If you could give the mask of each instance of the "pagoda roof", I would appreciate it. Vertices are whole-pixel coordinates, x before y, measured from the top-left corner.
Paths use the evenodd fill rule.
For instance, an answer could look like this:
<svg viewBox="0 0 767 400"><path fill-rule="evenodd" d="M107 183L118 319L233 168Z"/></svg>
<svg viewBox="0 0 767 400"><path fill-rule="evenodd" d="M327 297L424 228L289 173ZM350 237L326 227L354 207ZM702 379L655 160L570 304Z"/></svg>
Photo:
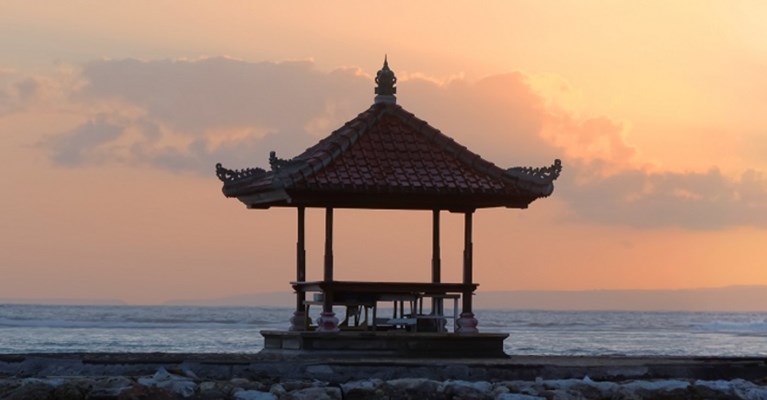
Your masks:
<svg viewBox="0 0 767 400"><path fill-rule="evenodd" d="M286 160L277 157L273 151L270 155L270 170L255 168L232 170L216 165L217 176L223 181L223 193L228 197L236 197L250 208L267 208L272 206L442 210L465 211L489 207L525 208L536 199L549 196L553 191L553 182L561 172L561 162L557 159L552 166L539 168L519 167L503 169L484 159L395 103L393 93L381 94L377 97L375 104L296 157Z"/></svg>

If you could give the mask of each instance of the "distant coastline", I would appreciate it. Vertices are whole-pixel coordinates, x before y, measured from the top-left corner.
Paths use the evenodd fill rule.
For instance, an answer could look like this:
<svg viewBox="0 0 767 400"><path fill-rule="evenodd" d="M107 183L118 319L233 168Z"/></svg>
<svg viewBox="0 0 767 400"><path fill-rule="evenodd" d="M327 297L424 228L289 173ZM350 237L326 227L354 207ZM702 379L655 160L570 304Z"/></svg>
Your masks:
<svg viewBox="0 0 767 400"><path fill-rule="evenodd" d="M505 309L563 311L677 311L700 312L767 312L767 286L733 286L714 288L659 290L596 290L574 291L479 291L475 298L475 307L482 309ZM167 301L159 305L184 306L234 306L293 307L295 296L287 290L282 292L256 293L205 299L180 299ZM36 299L0 298L0 304L108 305L130 305L120 299Z"/></svg>
<svg viewBox="0 0 767 400"><path fill-rule="evenodd" d="M0 304L19 304L42 305L68 305L72 306L87 305L99 305L108 306L129 305L129 303L119 299L102 299L80 298L0 298Z"/></svg>
<svg viewBox="0 0 767 400"><path fill-rule="evenodd" d="M475 299L476 307L494 309L500 308L538 310L587 311L675 311L698 312L767 312L767 286L729 286L727 287L691 289L661 290L601 290L579 291L512 291L479 293Z"/></svg>

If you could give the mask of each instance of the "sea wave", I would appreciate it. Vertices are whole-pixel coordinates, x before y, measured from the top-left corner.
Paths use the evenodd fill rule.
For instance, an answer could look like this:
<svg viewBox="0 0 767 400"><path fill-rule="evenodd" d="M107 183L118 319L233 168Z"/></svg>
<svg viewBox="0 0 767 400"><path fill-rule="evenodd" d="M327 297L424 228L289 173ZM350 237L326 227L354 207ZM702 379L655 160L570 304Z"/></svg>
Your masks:
<svg viewBox="0 0 767 400"><path fill-rule="evenodd" d="M740 321L736 322L730 321L716 321L700 324L693 327L693 329L701 332L714 333L722 333L749 336L756 336L767 337L767 321L762 320L760 321Z"/></svg>
<svg viewBox="0 0 767 400"><path fill-rule="evenodd" d="M286 308L163 306L50 306L0 305L0 352L132 351L229 352L259 351L263 342L259 330L286 330L294 310ZM476 310L480 331L510 333L503 346L509 354L570 355L612 355L763 356L767 355L767 313L756 313L612 312L561 312L505 310Z"/></svg>
<svg viewBox="0 0 767 400"><path fill-rule="evenodd" d="M207 308L203 307L113 306L50 306L28 305L0 305L0 327L35 328L79 328L130 329L199 329L236 328L247 329L272 327L276 324L287 324L287 310L235 307Z"/></svg>
<svg viewBox="0 0 767 400"><path fill-rule="evenodd" d="M112 329L209 329L221 328L232 329L238 328L245 329L252 329L271 325L275 324L272 322L263 321L237 322L233 321L225 322L170 321L164 320L122 321L101 321L79 320L33 319L16 319L0 318L0 328L89 328Z"/></svg>

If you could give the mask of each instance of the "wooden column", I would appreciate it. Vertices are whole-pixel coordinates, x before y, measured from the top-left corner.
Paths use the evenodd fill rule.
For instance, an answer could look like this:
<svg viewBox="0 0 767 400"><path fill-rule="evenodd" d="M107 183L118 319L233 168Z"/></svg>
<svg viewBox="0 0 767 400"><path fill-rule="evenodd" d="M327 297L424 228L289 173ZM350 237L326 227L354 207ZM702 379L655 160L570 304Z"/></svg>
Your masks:
<svg viewBox="0 0 767 400"><path fill-rule="evenodd" d="M333 207L326 208L325 223L325 243L324 266L323 280L326 282L333 282ZM332 290L326 290L323 294L323 310L321 315L317 322L318 327L317 330L323 332L339 332L338 326L339 322L334 313L332 308L333 300L333 294Z"/></svg>
<svg viewBox="0 0 767 400"><path fill-rule="evenodd" d="M466 212L465 215L464 249L463 256L463 284L471 284L473 279L473 246L472 239L473 231L473 212ZM471 298L469 297L467 302L467 298L464 298L463 302L464 306L464 311L468 311L471 312Z"/></svg>
<svg viewBox="0 0 767 400"><path fill-rule="evenodd" d="M440 228L440 209L433 209L433 215L432 266L432 275L431 279L432 283L441 283L441 273ZM431 298L431 314L443 314L443 304L442 299ZM440 320L435 323L445 324L446 320Z"/></svg>
<svg viewBox="0 0 767 400"><path fill-rule="evenodd" d="M297 232L296 255L296 282L302 282L306 281L306 265L305 242L305 207L297 207ZM302 290L296 290L296 308L291 321L290 331L301 331L305 329L306 325L306 317L304 304L305 298L305 292Z"/></svg>
<svg viewBox="0 0 767 400"><path fill-rule="evenodd" d="M463 256L463 283L468 285L473 283L473 245L472 241L473 219L473 210L465 212L464 258ZM478 323L474 316L472 309L473 290L463 291L462 312L458 321L458 333L478 333L477 325Z"/></svg>
<svg viewBox="0 0 767 400"><path fill-rule="evenodd" d="M440 244L440 210L436 209L433 212L433 235L432 258L432 283L441 283L441 267Z"/></svg>
<svg viewBox="0 0 767 400"><path fill-rule="evenodd" d="M325 242L324 265L324 269L323 280L327 282L333 281L333 208L326 208L325 225Z"/></svg>

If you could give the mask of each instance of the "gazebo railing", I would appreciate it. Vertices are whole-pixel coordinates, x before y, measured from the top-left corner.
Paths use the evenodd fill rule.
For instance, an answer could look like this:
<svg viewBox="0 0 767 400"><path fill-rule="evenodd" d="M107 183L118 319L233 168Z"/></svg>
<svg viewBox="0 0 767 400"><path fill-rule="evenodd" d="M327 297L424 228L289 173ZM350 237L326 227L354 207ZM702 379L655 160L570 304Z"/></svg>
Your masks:
<svg viewBox="0 0 767 400"><path fill-rule="evenodd" d="M343 306L356 311L365 311L364 325L357 325L358 328L375 330L381 328L381 323L395 326L408 327L413 331L417 331L419 322L423 324L430 323L439 331L443 331L446 318L452 318L455 325L459 315L458 305L461 296L471 296L478 286L478 284L448 283L395 282L333 281L320 281L300 282L290 282L297 293L314 293L320 295L304 301L304 327L309 330L310 320L309 309L311 305L336 306ZM378 302L389 302L393 302L394 310L392 319L378 319ZM434 306L429 314L423 314L423 298L432 298ZM453 315L447 317L444 313L444 300L453 300ZM368 308L372 309L372 323L368 324ZM410 313L406 315L404 306L407 302L410 306Z"/></svg>

